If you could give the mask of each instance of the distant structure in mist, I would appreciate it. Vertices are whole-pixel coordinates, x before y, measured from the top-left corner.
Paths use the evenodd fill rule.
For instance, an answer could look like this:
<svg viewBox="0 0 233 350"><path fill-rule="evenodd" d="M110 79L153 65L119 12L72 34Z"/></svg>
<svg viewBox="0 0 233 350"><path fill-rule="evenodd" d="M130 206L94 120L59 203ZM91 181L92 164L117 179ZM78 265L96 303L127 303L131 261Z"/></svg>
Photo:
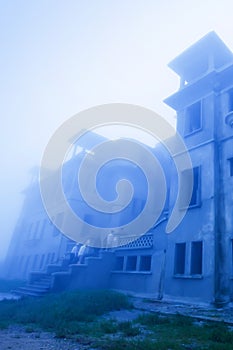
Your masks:
<svg viewBox="0 0 233 350"><path fill-rule="evenodd" d="M233 179L233 54L215 33L211 32L172 61L168 66L180 76L180 89L164 101L177 112L177 130L183 138L192 159L194 180L192 197L185 217L179 226L169 235L164 232L177 195L177 178L171 160L162 147L158 146L151 150L159 157L167 177L168 187L167 202L159 220L151 230L136 240L133 240L134 232L130 236L118 235L119 247L111 249L100 249L86 259L84 264L62 264L62 257L70 252L75 243L62 235L50 221L44 209L40 195L38 179L34 178L31 184L25 191L25 199L21 216L14 233L5 263L6 277L28 279L31 283L28 287L21 289L21 293L36 295L42 294L49 290L57 291L66 289L85 288L111 288L147 294L156 298L197 302L215 303L217 305L227 304L233 297L233 221L231 213L233 197L232 193ZM98 224L98 216L87 214L78 194L72 174L74 169L81 161L85 151L92 142L99 142L98 136L90 132L84 145L78 145L71 158L65 165L65 186L72 199L70 203L74 210L80 210L83 219L94 225ZM140 173L135 179L136 195L130 204L129 210L119 219L118 224L123 224L133 215L138 215L143 208L145 201L143 194L144 189ZM119 160L115 167L108 166L107 170L108 178L125 174L134 174L134 167ZM185 197L185 176L190 169L183 169L181 175L183 182L183 192ZM111 215L103 222L111 228L115 222ZM184 210L184 199L181 195L180 210ZM60 221L64 220L64 213L60 212ZM112 234L114 239L114 228Z"/></svg>

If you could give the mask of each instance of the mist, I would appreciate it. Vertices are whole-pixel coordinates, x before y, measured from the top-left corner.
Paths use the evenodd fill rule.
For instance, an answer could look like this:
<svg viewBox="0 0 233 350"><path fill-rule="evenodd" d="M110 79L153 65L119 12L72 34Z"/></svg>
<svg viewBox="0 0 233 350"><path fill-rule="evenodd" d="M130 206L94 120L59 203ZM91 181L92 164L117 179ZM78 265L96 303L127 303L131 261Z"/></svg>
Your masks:
<svg viewBox="0 0 233 350"><path fill-rule="evenodd" d="M233 51L233 40L228 23L231 23L232 3L227 0L220 2L182 1L146 2L134 0L111 2L106 0L84 2L73 0L66 2L57 0L33 2L23 0L17 3L13 1L1 3L0 17L1 35L1 132L1 212L0 223L1 229L0 262L4 259L24 198L24 190L30 182L30 169L39 165L46 145L54 131L67 119L82 110L96 105L114 102L125 102L144 106L152 109L174 124L174 111L161 101L177 89L178 77L167 68L167 63L187 47L211 30L215 30L229 47Z"/></svg>

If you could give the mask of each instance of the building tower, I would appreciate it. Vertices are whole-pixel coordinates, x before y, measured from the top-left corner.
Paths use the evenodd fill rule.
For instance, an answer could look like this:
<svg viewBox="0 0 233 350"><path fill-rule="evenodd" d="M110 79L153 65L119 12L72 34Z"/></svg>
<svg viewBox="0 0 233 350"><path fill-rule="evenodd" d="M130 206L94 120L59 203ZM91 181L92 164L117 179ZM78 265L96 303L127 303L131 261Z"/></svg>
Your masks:
<svg viewBox="0 0 233 350"><path fill-rule="evenodd" d="M181 241L195 240L191 245L191 258L189 274L193 277L200 275L209 282L203 283L202 288L207 288L213 296L213 302L217 305L222 305L228 303L232 294L232 244L233 220L231 215L233 200L232 190L233 180L233 111L233 54L214 32L211 32L181 54L170 63L169 67L180 76L180 90L164 101L177 112L177 129L188 148L193 164L194 185L192 198L185 220L189 227L182 225L175 234L174 240L179 243L179 234ZM177 252L183 249L181 244L176 253L185 256L185 252ZM198 258L203 252L203 260L197 262ZM177 262L177 267L182 273L182 269ZM203 239L203 245L196 242ZM207 292L203 289L202 294Z"/></svg>

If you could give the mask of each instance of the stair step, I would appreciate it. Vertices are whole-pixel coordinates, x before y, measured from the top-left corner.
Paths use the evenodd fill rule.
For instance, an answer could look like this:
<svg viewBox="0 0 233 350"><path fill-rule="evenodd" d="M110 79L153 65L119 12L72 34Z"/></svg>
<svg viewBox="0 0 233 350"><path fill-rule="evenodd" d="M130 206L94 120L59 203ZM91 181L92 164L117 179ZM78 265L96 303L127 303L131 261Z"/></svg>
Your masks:
<svg viewBox="0 0 233 350"><path fill-rule="evenodd" d="M38 281L33 282L35 283L41 283L50 284L52 280L52 278L50 279L45 279L47 280L43 279L42 279Z"/></svg>
<svg viewBox="0 0 233 350"><path fill-rule="evenodd" d="M20 291L18 288L17 290L13 290L12 292L17 295L22 296L26 296L39 297L43 296L43 294L34 292L31 292L27 291L29 292Z"/></svg>
<svg viewBox="0 0 233 350"><path fill-rule="evenodd" d="M44 290L46 290L50 289L49 286L41 286L40 284L40 286L32 284L29 284L22 287L19 287L20 290L21 288L24 289L26 288L27 289Z"/></svg>
<svg viewBox="0 0 233 350"><path fill-rule="evenodd" d="M25 286L27 287L22 287L18 289L20 293L21 292L30 292L41 293L43 294L48 292L48 289L35 288L31 286Z"/></svg>
<svg viewBox="0 0 233 350"><path fill-rule="evenodd" d="M41 278L41 279L32 283L30 283L24 286L12 291L12 293L22 296L41 297L48 293L50 289L52 278L52 276L48 275Z"/></svg>
<svg viewBox="0 0 233 350"><path fill-rule="evenodd" d="M41 282L37 281L39 282L35 282L29 285L31 285L37 287L38 287L41 288L39 287L46 288L50 288L51 283L47 283Z"/></svg>

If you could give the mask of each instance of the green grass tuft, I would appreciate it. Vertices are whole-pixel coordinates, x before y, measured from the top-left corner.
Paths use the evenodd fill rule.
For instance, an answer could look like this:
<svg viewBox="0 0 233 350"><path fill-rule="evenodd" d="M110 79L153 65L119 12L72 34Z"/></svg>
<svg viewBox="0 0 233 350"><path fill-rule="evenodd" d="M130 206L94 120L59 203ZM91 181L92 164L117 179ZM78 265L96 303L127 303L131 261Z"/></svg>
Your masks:
<svg viewBox="0 0 233 350"><path fill-rule="evenodd" d="M111 311L123 309L130 309L132 306L127 296L113 291L72 291L59 294L51 294L39 299L27 298L16 300L5 300L0 303L0 329L5 329L11 324L19 324L25 326L26 333L36 332L40 338L40 330L53 331L57 338L70 338L87 347L95 348L105 350L119 350L123 349L132 350L157 350L199 349L222 350L232 350L233 338L233 332L228 326L222 323L204 322L198 322L189 317L180 315L165 315L157 313L144 313L133 321L120 322L114 319L107 319L103 315Z"/></svg>
<svg viewBox="0 0 233 350"><path fill-rule="evenodd" d="M123 336L131 337L136 336L140 334L140 329L132 324L132 322L128 321L124 321L126 322L120 322L118 326L119 330L125 335Z"/></svg>
<svg viewBox="0 0 233 350"><path fill-rule="evenodd" d="M218 324L211 328L210 333L209 339L214 342L219 343L225 344L226 343L231 343L233 347L233 332L229 330L227 326L225 324L221 323Z"/></svg>
<svg viewBox="0 0 233 350"><path fill-rule="evenodd" d="M139 316L135 321L143 325L152 327L156 325L163 324L171 323L171 319L169 317L161 315L157 313L152 313L148 314L143 314Z"/></svg>
<svg viewBox="0 0 233 350"><path fill-rule="evenodd" d="M50 294L41 299L27 298L16 300L5 300L0 303L0 322L8 324L13 323L27 325L35 325L47 330L53 330L66 333L68 329L71 334L77 332L78 322L91 322L95 320L95 318L113 310L127 309L131 307L127 297L125 295L111 291L72 291L59 294Z"/></svg>

